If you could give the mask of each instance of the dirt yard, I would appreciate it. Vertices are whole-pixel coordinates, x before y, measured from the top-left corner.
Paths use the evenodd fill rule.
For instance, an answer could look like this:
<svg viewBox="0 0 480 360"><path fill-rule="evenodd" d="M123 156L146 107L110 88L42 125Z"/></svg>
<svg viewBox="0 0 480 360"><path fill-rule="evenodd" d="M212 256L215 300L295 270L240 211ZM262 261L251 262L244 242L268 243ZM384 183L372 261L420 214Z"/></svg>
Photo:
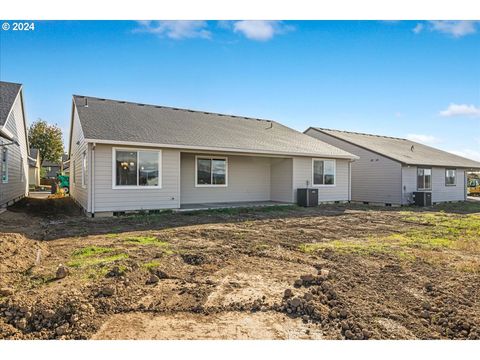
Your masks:
<svg viewBox="0 0 480 360"><path fill-rule="evenodd" d="M27 199L0 215L0 338L11 339L378 339L480 339L480 203L450 204L428 210L380 208L357 206L326 206L310 209L286 207L135 216L101 219L84 218L69 199Z"/></svg>

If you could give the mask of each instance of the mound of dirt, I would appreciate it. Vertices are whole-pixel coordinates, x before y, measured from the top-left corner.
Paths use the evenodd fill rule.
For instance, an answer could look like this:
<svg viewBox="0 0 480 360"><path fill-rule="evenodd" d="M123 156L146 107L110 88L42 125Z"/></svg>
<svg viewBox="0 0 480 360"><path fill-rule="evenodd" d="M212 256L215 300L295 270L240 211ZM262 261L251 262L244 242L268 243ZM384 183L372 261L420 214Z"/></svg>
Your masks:
<svg viewBox="0 0 480 360"><path fill-rule="evenodd" d="M17 233L0 233L0 274L2 274L0 282L0 287L9 285L14 282L14 275L25 272L32 268L36 262L40 260L48 254L47 246L37 241L31 240L26 238L22 235Z"/></svg>

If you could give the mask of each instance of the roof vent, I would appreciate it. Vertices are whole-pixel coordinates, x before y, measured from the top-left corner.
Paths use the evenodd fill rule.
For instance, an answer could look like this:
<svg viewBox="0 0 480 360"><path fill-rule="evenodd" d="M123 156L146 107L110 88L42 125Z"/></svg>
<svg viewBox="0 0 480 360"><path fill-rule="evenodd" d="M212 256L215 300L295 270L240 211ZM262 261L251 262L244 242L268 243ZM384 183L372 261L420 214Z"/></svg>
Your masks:
<svg viewBox="0 0 480 360"><path fill-rule="evenodd" d="M413 152L415 148L414 145L412 145L410 150L412 151L410 152Z"/></svg>
<svg viewBox="0 0 480 360"><path fill-rule="evenodd" d="M139 106L144 106L144 104L136 104Z"/></svg>
<svg viewBox="0 0 480 360"><path fill-rule="evenodd" d="M85 96L85 103L84 107L88 107L88 100Z"/></svg>

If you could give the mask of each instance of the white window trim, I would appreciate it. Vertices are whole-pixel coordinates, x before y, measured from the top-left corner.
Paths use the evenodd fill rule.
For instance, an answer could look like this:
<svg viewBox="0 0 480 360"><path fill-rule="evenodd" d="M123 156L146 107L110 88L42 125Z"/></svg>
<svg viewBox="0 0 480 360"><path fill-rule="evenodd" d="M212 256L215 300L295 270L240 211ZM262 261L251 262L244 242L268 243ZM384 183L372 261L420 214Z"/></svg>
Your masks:
<svg viewBox="0 0 480 360"><path fill-rule="evenodd" d="M447 187L456 186L457 184L457 169L455 168L445 168L445 186ZM454 180L455 180L454 184L447 184L447 171L450 171L448 170L453 170L454 172Z"/></svg>
<svg viewBox="0 0 480 360"><path fill-rule="evenodd" d="M428 167L417 167L416 175L417 187L417 191L431 191L433 186L433 169ZM431 187L429 188L420 188L418 185L418 173L419 169L428 170L430 170L430 179L431 177L430 183ZM423 176L425 177L425 173Z"/></svg>
<svg viewBox="0 0 480 360"><path fill-rule="evenodd" d="M195 158L195 187L204 188L212 187L219 188L224 187L228 187L228 157L224 156L214 156L208 155L204 156L200 155L196 155ZM209 159L211 160L216 159L220 159L225 160L225 170L226 168L225 177L225 184L198 184L198 161L199 157L201 159ZM213 172L212 175L213 177Z"/></svg>
<svg viewBox="0 0 480 360"><path fill-rule="evenodd" d="M120 190L124 189L127 190L152 189L162 189L162 178L163 174L162 167L162 149L152 149L132 148L112 147L112 189ZM124 151L137 152L137 185L116 185L116 151ZM138 185L139 178L138 174L139 168L139 152L149 152L158 153L158 172L159 170L158 179L158 185L154 186L142 186Z"/></svg>
<svg viewBox="0 0 480 360"><path fill-rule="evenodd" d="M314 187L335 187L336 185L336 181L337 177L336 172L336 159L322 158L312 158L311 169L311 186ZM334 165L334 183L332 184L315 184L314 181L314 162L316 161L333 161Z"/></svg>
<svg viewBox="0 0 480 360"><path fill-rule="evenodd" d="M87 187L86 183L86 179L87 161L87 155L86 151L82 153L81 166L81 186L82 188L86 188Z"/></svg>
<svg viewBox="0 0 480 360"><path fill-rule="evenodd" d="M0 179L3 184L8 184L9 182L9 168L8 170L9 164L9 153L8 148L2 147L0 151L2 151L0 159L0 161L3 161L3 152L5 152L5 165L6 163L5 172L5 180L1 179ZM2 175L0 172L0 176ZM0 169L1 171L1 167Z"/></svg>

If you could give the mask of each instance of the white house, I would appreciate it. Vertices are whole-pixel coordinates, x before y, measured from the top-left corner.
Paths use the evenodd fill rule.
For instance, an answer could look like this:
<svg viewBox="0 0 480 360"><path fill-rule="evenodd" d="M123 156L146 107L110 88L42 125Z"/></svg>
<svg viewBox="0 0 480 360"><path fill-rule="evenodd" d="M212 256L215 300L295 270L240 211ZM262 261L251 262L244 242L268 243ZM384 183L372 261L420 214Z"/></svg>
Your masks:
<svg viewBox="0 0 480 360"><path fill-rule="evenodd" d="M12 204L28 194L28 161L29 151L22 85L14 83L6 82L1 81L0 84L0 207L4 207Z"/></svg>
<svg viewBox="0 0 480 360"><path fill-rule="evenodd" d="M129 211L207 207L211 205L253 202L296 203L296 189L307 187L319 188L319 202L350 201L350 162L358 157L345 151L284 126L274 121L105 99L73 95L69 149L71 196L90 214L114 214Z"/></svg>
<svg viewBox="0 0 480 360"><path fill-rule="evenodd" d="M464 201L466 197L466 174L470 169L480 169L480 163L434 148L405 139L391 137L311 127L304 132L308 135L349 152L359 157L352 165L352 200L367 203L374 203L390 205L406 205L414 202L414 193L418 192L431 194L432 204L449 201Z"/></svg>

